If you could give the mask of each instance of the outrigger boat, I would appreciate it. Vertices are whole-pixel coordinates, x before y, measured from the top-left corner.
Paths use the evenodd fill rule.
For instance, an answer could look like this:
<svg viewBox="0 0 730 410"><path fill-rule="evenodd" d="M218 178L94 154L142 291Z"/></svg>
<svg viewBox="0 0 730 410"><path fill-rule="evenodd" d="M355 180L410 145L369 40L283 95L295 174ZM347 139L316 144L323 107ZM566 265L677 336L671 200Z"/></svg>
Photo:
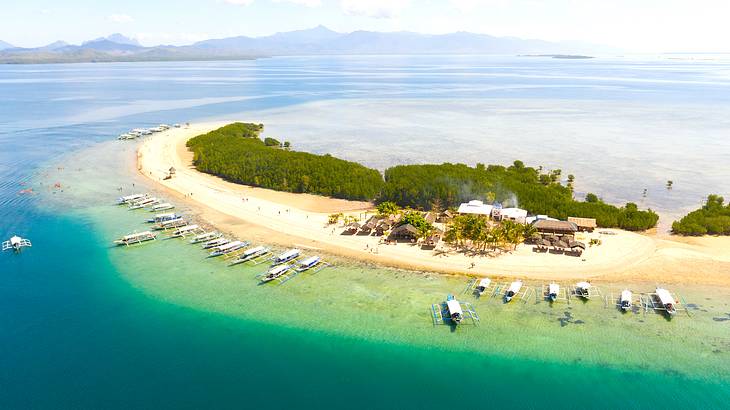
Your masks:
<svg viewBox="0 0 730 410"><path fill-rule="evenodd" d="M150 212L156 212L168 210L176 208L175 207L175 206L169 203L162 203L153 206L150 208Z"/></svg>
<svg viewBox="0 0 730 410"><path fill-rule="evenodd" d="M157 214L152 218L147 220L148 223L160 223L166 221L177 219L181 218L181 216L175 213L165 213L161 214Z"/></svg>
<svg viewBox="0 0 730 410"><path fill-rule="evenodd" d="M121 205L126 205L131 204L131 203L148 197L148 194L133 194L131 195L123 196L119 198L118 199L118 204Z"/></svg>
<svg viewBox="0 0 730 410"><path fill-rule="evenodd" d="M223 245L213 248L211 254L210 252L209 257L215 257L228 254L244 247L248 245L244 242L240 241L234 241Z"/></svg>
<svg viewBox="0 0 730 410"><path fill-rule="evenodd" d="M452 322L457 325L461 323L464 317L460 302L456 300L453 295L448 295L446 303L449 316Z"/></svg>
<svg viewBox="0 0 730 410"><path fill-rule="evenodd" d="M130 204L129 209L130 210L134 210L139 209L158 204L161 201L158 199L153 197L149 197L138 201L136 201Z"/></svg>
<svg viewBox="0 0 730 410"><path fill-rule="evenodd" d="M164 230L182 227L188 224L181 216L177 218L168 220L160 222L155 227L156 230Z"/></svg>
<svg viewBox="0 0 730 410"><path fill-rule="evenodd" d="M301 253L301 251L295 248L287 251L279 255L273 259L272 266L280 265L293 260L299 257Z"/></svg>
<svg viewBox="0 0 730 410"><path fill-rule="evenodd" d="M591 286L589 282L584 281L576 284L576 291L575 289L576 296L581 297L585 299L589 299L590 297L590 290Z"/></svg>
<svg viewBox="0 0 730 410"><path fill-rule="evenodd" d="M261 279L262 282L269 282L276 279L280 277L286 273L293 268L292 265L286 264L280 264L282 265L275 266L268 271L266 275L264 275Z"/></svg>
<svg viewBox="0 0 730 410"><path fill-rule="evenodd" d="M136 138L136 135L134 134L128 133L124 133L119 135L118 140L127 140Z"/></svg>
<svg viewBox="0 0 730 410"><path fill-rule="evenodd" d="M320 256L312 256L303 260L298 264L300 265L297 269L297 271L302 272L306 271L316 266L320 263L322 262L322 260Z"/></svg>
<svg viewBox="0 0 730 410"><path fill-rule="evenodd" d="M185 236L193 233L200 230L200 229L199 225L194 224L192 225L187 225L179 228L174 231L170 236L172 238L183 237Z"/></svg>
<svg viewBox="0 0 730 410"><path fill-rule="evenodd" d="M505 293L504 298L505 302L510 302L520 291L522 287L523 283L524 282L517 280L519 281L512 282L509 287Z"/></svg>
<svg viewBox="0 0 730 410"><path fill-rule="evenodd" d="M559 284L555 283L550 283L548 286L548 293L547 297L551 302L555 302L559 296L560 287Z"/></svg>
<svg viewBox="0 0 730 410"><path fill-rule="evenodd" d="M211 240L220 238L224 235L222 233L215 231L211 231L209 232L202 233L198 235L197 235L190 240L191 245L192 244L196 244L198 243L211 241Z"/></svg>
<svg viewBox="0 0 730 410"><path fill-rule="evenodd" d="M251 248L246 250L236 259L230 264L231 266L246 262L267 254L271 251L269 248L262 246L256 246L258 247Z"/></svg>
<svg viewBox="0 0 730 410"><path fill-rule="evenodd" d="M676 310L675 303L674 299L668 290L661 288L656 288L655 292L657 297L659 301L666 311L669 316L676 314Z"/></svg>
<svg viewBox="0 0 730 410"><path fill-rule="evenodd" d="M12 250L17 253L21 252L22 248L27 247L32 247L30 240L14 235L9 240L2 242L2 251Z"/></svg>
<svg viewBox="0 0 730 410"><path fill-rule="evenodd" d="M623 290L620 295L619 304L620 308L624 311L629 311L632 307L632 292L629 290Z"/></svg>
<svg viewBox="0 0 730 410"><path fill-rule="evenodd" d="M492 281L488 278L484 278L480 280L476 286L475 291L478 296L482 296L486 291L489 287Z"/></svg>
<svg viewBox="0 0 730 410"><path fill-rule="evenodd" d="M127 246L144 242L156 239L157 234L149 231L144 231L146 232L135 233L127 235L113 242L119 245L125 245Z"/></svg>
<svg viewBox="0 0 730 410"><path fill-rule="evenodd" d="M220 237L206 242L202 245L203 249L207 249L214 248L224 245L225 245L231 242L230 240L226 238Z"/></svg>

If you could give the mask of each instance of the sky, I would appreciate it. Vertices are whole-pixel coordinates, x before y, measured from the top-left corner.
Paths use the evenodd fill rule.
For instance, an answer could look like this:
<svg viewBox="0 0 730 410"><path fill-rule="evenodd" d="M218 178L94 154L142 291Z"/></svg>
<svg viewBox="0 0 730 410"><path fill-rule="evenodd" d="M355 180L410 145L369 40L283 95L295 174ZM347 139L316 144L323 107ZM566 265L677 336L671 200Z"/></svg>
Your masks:
<svg viewBox="0 0 730 410"><path fill-rule="evenodd" d="M730 52L730 25L725 21L730 14L730 1L726 0L178 0L63 0L24 0L8 2L0 7L0 39L17 46L34 47L61 40L76 44L80 42L118 32L137 39L144 45L172 44L180 45L206 39L243 35L258 36L323 25L340 32L360 30L385 31L412 31L437 34L460 31L554 41L578 41L611 46L631 52Z"/></svg>

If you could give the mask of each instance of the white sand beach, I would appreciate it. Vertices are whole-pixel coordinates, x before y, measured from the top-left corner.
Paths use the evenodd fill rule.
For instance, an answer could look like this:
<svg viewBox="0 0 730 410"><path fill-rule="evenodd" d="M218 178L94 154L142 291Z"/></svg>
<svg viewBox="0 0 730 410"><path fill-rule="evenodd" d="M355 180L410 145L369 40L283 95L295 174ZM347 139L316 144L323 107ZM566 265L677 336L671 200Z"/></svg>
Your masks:
<svg viewBox="0 0 730 410"><path fill-rule="evenodd" d="M667 283L730 284L730 238L659 238L650 233L636 233L613 229L602 229L577 239L587 242L591 238L599 238L603 244L588 248L580 257L534 252L531 246L520 245L516 251L495 256L472 256L454 252L436 252L408 244L387 245L379 244L380 237L341 235L342 227L327 225L328 214L342 212L364 219L373 212L371 203L335 199L312 195L286 193L235 184L195 170L192 165L192 155L185 146L186 140L232 121L194 124L155 135L145 140L138 149L138 171L197 211L199 217L221 230L248 240L320 250L349 258L400 268L466 275L485 275L539 279L568 279L625 280ZM173 179L163 180L171 166L176 168L176 175Z"/></svg>

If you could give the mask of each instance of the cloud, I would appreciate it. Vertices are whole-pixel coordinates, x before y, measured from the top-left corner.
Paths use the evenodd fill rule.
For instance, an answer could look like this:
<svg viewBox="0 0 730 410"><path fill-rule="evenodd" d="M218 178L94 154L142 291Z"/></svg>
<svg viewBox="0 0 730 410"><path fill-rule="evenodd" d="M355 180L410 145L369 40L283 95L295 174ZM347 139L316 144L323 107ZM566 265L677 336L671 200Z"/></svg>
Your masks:
<svg viewBox="0 0 730 410"><path fill-rule="evenodd" d="M315 7L319 7L323 4L321 0L271 0L275 3L291 3L304 6L313 8Z"/></svg>
<svg viewBox="0 0 730 410"><path fill-rule="evenodd" d="M411 0L341 0L341 6L343 11L348 15L363 16L374 18L392 18L397 16L406 8L410 5Z"/></svg>
<svg viewBox="0 0 730 410"><path fill-rule="evenodd" d="M108 20L115 23L130 23L134 21L134 19L130 16L126 14L112 14L107 17Z"/></svg>
<svg viewBox="0 0 730 410"><path fill-rule="evenodd" d="M243 6L247 6L253 3L255 1L253 0L224 0L225 3L234 5Z"/></svg>

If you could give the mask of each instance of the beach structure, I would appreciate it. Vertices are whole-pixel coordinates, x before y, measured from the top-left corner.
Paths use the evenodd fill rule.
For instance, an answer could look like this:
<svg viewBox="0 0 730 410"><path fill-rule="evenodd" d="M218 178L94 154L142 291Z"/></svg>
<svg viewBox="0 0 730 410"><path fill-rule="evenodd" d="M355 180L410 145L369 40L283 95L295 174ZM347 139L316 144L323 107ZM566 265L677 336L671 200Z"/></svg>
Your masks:
<svg viewBox="0 0 730 410"><path fill-rule="evenodd" d="M511 301L512 301L515 296L519 295L521 288L522 290L523 282L519 280L512 282L505 292L504 297L505 304Z"/></svg>
<svg viewBox="0 0 730 410"><path fill-rule="evenodd" d="M280 254L272 259L272 266L280 265L294 260L298 258L301 254L301 250L294 248Z"/></svg>
<svg viewBox="0 0 730 410"><path fill-rule="evenodd" d="M128 205L134 202L148 197L148 194L145 194L141 193L139 194L135 194L124 196L118 198L118 204L121 205Z"/></svg>
<svg viewBox="0 0 730 410"><path fill-rule="evenodd" d="M456 214L450 210L446 210L440 213L439 213L437 217L436 222L441 223L448 223L453 219Z"/></svg>
<svg viewBox="0 0 730 410"><path fill-rule="evenodd" d="M155 205L150 208L150 212L158 212L173 209L175 208L175 206L169 203L161 203L156 205Z"/></svg>
<svg viewBox="0 0 730 410"><path fill-rule="evenodd" d="M673 316L672 315L676 314L677 310L675 305L675 301L669 291L663 288L656 288L655 294L659 302L664 309L668 315Z"/></svg>
<svg viewBox="0 0 730 410"><path fill-rule="evenodd" d="M216 257L229 254L242 248L246 246L245 242L239 241L233 241L222 245L212 248L209 257Z"/></svg>
<svg viewBox="0 0 730 410"><path fill-rule="evenodd" d="M220 238L224 235L223 234L217 231L211 231L207 232L201 233L193 237L190 241L191 244L195 244L209 241Z"/></svg>
<svg viewBox="0 0 730 410"><path fill-rule="evenodd" d="M447 297L445 302L438 304L432 304L431 309L433 325L442 324L449 324L453 326L456 326L464 322L465 319L470 319L474 325L477 325L480 319L477 313L469 302L459 302L453 295L449 294Z"/></svg>
<svg viewBox="0 0 730 410"><path fill-rule="evenodd" d="M597 228L597 224L596 219L592 218L568 217L567 221L574 223L577 227L579 231L592 232Z"/></svg>
<svg viewBox="0 0 730 410"><path fill-rule="evenodd" d="M376 216L371 216L360 228L360 233L363 234L368 234L368 235L375 231L379 221L379 218Z"/></svg>
<svg viewBox="0 0 730 410"><path fill-rule="evenodd" d="M114 241L117 245L123 245L128 246L138 244L152 240L156 240L157 234L149 231L144 231L144 232L128 234L119 239Z"/></svg>
<svg viewBox="0 0 730 410"><path fill-rule="evenodd" d="M12 250L17 253L21 252L23 248L28 247L32 247L31 241L27 239L15 235L6 241L2 242L2 251Z"/></svg>
<svg viewBox="0 0 730 410"><path fill-rule="evenodd" d="M172 238L184 237L189 235L193 235L203 230L199 225L193 224L191 225L187 225L176 229L169 237Z"/></svg>
<svg viewBox="0 0 730 410"><path fill-rule="evenodd" d="M543 219L534 221L533 226L541 235L550 234L561 237L568 237L572 238L578 230L577 226L574 222Z"/></svg>
<svg viewBox="0 0 730 410"><path fill-rule="evenodd" d="M626 289L621 292L619 300L619 306L621 310L626 311L630 310L632 307L632 293L630 290Z"/></svg>
<svg viewBox="0 0 730 410"><path fill-rule="evenodd" d="M155 215L153 218L147 220L148 223L160 223L164 221L167 221L181 218L181 216L175 213L163 213Z"/></svg>
<svg viewBox="0 0 730 410"><path fill-rule="evenodd" d="M495 207L492 212L492 218L497 221L511 221L524 224L528 215L528 211L523 209L513 207L507 208L503 208Z"/></svg>
<svg viewBox="0 0 730 410"><path fill-rule="evenodd" d="M418 235L418 229L410 224L404 224L393 228L388 238L390 240L404 240L415 241Z"/></svg>
<svg viewBox="0 0 730 410"><path fill-rule="evenodd" d="M206 242L202 245L202 248L205 249L215 248L230 243L228 242L232 242L227 238L219 237L220 238L213 239Z"/></svg>
<svg viewBox="0 0 730 410"><path fill-rule="evenodd" d="M357 222L351 222L346 226L345 233L353 235L359 231L361 225Z"/></svg>
<svg viewBox="0 0 730 410"><path fill-rule="evenodd" d="M482 215L490 217L494 208L492 205L486 204L479 200L472 200L468 202L460 204L457 212L460 214L471 214Z"/></svg>
<svg viewBox="0 0 730 410"><path fill-rule="evenodd" d="M270 253L270 248L262 246L257 246L246 250L241 254L237 258L231 262L229 266L231 266L247 262L249 261L253 261Z"/></svg>
<svg viewBox="0 0 730 410"><path fill-rule="evenodd" d="M560 287L559 284L555 283L550 283L548 286L547 297L551 302L555 302L558 299L560 291Z"/></svg>

